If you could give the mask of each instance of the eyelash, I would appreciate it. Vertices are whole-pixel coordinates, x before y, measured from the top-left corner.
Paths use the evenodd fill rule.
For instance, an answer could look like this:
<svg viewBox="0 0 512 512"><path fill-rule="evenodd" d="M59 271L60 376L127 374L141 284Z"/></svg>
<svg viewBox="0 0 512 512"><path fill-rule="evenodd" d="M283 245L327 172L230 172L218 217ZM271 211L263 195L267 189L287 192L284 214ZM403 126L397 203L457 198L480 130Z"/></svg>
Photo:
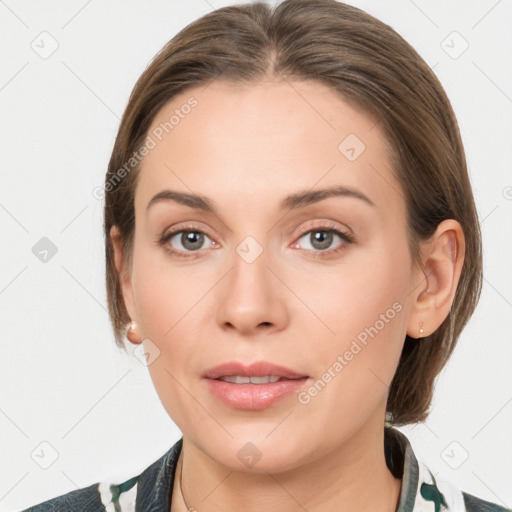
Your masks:
<svg viewBox="0 0 512 512"><path fill-rule="evenodd" d="M308 250L306 251L311 252L313 257L327 257L324 255L333 256L346 248L346 246L355 242L355 240L352 235L339 231L333 224L324 224L311 228L307 228L301 231L297 240L300 240L304 235L315 232L324 232L331 233L338 236L343 242L338 248L325 250ZM191 225L171 232L163 235L156 243L161 246L171 255L183 258L195 257L200 250L194 251L188 251L189 254L169 248L167 242L177 234L189 232L203 234L211 238L207 233Z"/></svg>

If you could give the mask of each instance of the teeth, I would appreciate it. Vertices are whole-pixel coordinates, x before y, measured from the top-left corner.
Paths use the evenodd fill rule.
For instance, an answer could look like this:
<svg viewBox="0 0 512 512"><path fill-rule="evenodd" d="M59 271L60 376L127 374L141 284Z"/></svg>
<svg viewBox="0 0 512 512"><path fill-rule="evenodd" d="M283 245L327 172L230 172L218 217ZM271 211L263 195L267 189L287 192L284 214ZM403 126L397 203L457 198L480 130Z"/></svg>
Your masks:
<svg viewBox="0 0 512 512"><path fill-rule="evenodd" d="M279 381L281 377L275 376L252 377L242 376L225 376L218 379L223 381L238 384L249 384L247 383L256 384L262 384L273 383Z"/></svg>

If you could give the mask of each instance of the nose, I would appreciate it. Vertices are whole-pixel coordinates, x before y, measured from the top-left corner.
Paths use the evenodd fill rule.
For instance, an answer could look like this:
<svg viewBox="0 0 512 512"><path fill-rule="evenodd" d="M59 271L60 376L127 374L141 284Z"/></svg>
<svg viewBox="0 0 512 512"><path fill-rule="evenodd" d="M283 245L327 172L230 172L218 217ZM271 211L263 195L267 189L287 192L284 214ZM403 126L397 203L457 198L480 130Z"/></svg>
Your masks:
<svg viewBox="0 0 512 512"><path fill-rule="evenodd" d="M285 328L289 320L286 304L286 287L278 277L275 268L270 268L268 259L264 250L255 260L251 262L235 252L232 259L233 265L228 273L216 288L217 320L222 329L237 331L240 335L254 336L264 332L268 334L279 331Z"/></svg>

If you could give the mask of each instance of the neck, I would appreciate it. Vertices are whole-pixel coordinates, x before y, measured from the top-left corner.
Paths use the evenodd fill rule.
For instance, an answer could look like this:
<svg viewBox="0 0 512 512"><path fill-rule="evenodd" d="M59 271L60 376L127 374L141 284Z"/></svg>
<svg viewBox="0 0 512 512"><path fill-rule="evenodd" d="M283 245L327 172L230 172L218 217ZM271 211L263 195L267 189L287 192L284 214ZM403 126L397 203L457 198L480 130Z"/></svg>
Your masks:
<svg viewBox="0 0 512 512"><path fill-rule="evenodd" d="M382 422L380 429L367 432L367 426L336 448L305 464L285 471L259 473L235 470L218 464L184 437L177 477L182 474L181 487L186 508L210 512L221 510L228 512L243 510L247 512L273 511L292 512L303 510L310 512L346 512L356 510L360 512L392 512L396 511L402 480L395 479L387 467L384 454L384 426Z"/></svg>

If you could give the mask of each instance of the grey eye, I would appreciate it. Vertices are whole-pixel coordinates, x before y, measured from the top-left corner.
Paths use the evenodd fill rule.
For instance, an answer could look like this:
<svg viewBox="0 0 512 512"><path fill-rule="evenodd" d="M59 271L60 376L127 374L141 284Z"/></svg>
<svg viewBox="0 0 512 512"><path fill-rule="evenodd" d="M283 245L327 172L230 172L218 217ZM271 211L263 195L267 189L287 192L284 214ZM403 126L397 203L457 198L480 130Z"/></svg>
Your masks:
<svg viewBox="0 0 512 512"><path fill-rule="evenodd" d="M202 248L206 239L210 239L205 234L199 231L180 231L173 236L170 240L171 244L173 240L177 239L182 246L182 248L178 247L178 250L191 251L196 251Z"/></svg>
<svg viewBox="0 0 512 512"><path fill-rule="evenodd" d="M341 236L332 231L316 229L302 235L301 239L305 239L310 245L310 247L304 247L309 250L313 250L322 251L330 248L332 244L335 237L336 237L342 240Z"/></svg>

